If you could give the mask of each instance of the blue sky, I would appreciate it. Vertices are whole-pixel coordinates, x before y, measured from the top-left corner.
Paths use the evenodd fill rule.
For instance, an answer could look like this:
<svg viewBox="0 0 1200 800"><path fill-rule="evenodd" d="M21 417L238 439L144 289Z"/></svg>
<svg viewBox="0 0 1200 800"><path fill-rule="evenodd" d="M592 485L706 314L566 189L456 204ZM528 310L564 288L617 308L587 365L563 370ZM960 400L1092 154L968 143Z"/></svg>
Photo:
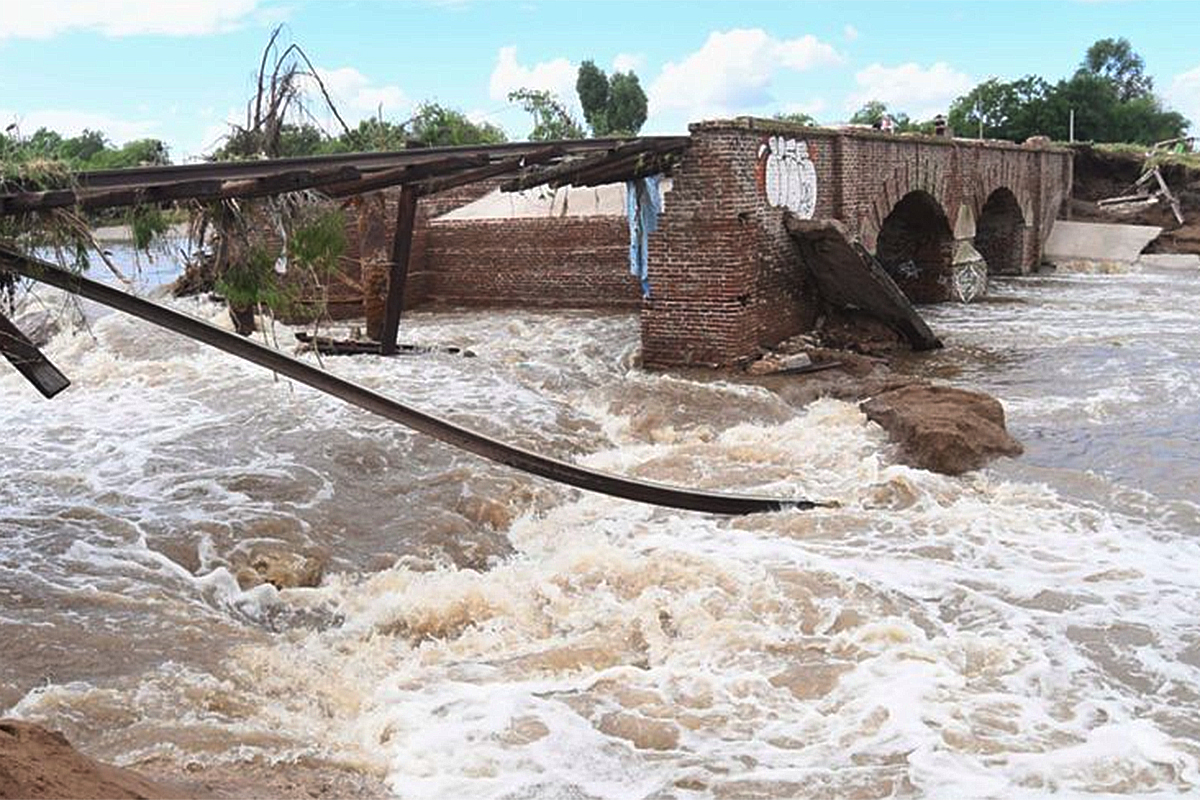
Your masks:
<svg viewBox="0 0 1200 800"><path fill-rule="evenodd" d="M167 140L177 161L205 152L243 111L262 46L274 25L284 23L287 38L305 47L351 122L381 111L387 119L406 120L417 102L433 99L502 126L513 139L528 134L529 118L504 100L506 92L521 85L558 91L574 102L574 75L579 61L590 58L607 70L633 68L651 97L647 133L683 132L689 119L801 110L827 123L844 120L867 99L879 99L915 118L927 118L989 75L1012 79L1031 72L1054 80L1072 72L1093 40L1124 35L1144 58L1157 90L1170 106L1200 123L1200 2L1100 2L693 2L520 0L59 0L5 4L0 19L0 125L16 122L26 135L42 125L72 134L86 127L103 130L117 143L147 135Z"/></svg>

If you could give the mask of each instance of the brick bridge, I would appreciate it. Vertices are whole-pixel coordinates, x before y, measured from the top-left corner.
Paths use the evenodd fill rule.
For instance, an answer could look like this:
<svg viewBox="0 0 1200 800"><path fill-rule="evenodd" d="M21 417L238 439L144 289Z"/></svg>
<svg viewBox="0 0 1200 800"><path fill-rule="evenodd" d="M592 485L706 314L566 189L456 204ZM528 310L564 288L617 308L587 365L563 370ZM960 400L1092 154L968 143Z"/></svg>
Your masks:
<svg viewBox="0 0 1200 800"><path fill-rule="evenodd" d="M814 325L820 307L783 220L786 209L801 217L836 219L887 267L914 302L935 302L949 298L955 271L983 258L990 273L1025 274L1039 262L1044 241L1071 191L1072 155L1064 148L928 137L900 137L868 131L807 128L757 118L697 123L691 127L692 141L675 173L658 231L650 237L649 273L653 291L641 310L643 361L646 365L729 364Z"/></svg>
<svg viewBox="0 0 1200 800"><path fill-rule="evenodd" d="M429 305L640 309L643 363L649 367L732 364L814 325L822 306L798 245L784 229L785 212L804 218L836 220L882 263L914 302L947 300L959 274L1027 273L1040 260L1041 248L1072 187L1071 153L1061 148L944 138L888 135L869 130L803 127L770 120L744 119L695 123L674 175L658 230L649 237L650 300L642 300L638 283L628 274L628 224L617 208L596 215L484 216L442 215L498 187L500 178L421 199L419 204L405 307ZM379 203L375 248L386 255L395 205L394 195ZM363 313L362 288L341 290L348 316ZM353 236L349 261L357 267L359 244Z"/></svg>

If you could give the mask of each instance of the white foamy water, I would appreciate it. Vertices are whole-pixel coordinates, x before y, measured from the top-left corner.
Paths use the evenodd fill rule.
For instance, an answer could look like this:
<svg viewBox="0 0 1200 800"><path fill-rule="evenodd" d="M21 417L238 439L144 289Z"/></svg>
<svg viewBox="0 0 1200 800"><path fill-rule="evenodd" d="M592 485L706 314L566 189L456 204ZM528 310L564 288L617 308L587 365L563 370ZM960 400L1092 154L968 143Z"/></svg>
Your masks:
<svg viewBox="0 0 1200 800"><path fill-rule="evenodd" d="M12 371L0 372L0 635L15 643L0 660L1 702L11 713L63 727L91 752L126 763L319 762L376 775L398 797L620 798L1181 796L1200 786L1200 513L1193 501L1200 461L1195 448L1200 353L1188 315L1200 286L1192 274L1054 275L999 283L987 304L939 307L929 317L950 347L909 366L998 394L1028 455L958 479L896 465L883 433L851 404L826 399L798 410L763 388L642 373L632 367L638 332L634 316L511 312L411 314L402 325L406 342L470 347L476 359L439 352L400 358L326 358L329 370L521 445L603 469L686 486L837 500L839 508L730 518L662 510L554 486L456 452L249 366L114 314L93 322L94 337L59 335L46 350L75 385L47 404ZM316 589L238 588L238 556L261 544L325 557L328 576ZM219 320L215 306L178 300L176 306Z"/></svg>

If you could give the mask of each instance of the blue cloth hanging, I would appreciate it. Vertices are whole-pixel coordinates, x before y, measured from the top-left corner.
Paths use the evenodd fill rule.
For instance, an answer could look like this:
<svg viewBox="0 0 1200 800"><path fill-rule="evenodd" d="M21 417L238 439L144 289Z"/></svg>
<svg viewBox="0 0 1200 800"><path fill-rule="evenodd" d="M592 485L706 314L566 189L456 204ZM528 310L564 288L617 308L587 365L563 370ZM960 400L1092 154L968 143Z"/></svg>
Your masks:
<svg viewBox="0 0 1200 800"><path fill-rule="evenodd" d="M650 298L650 285L648 279L648 235L658 229L658 218L662 211L662 199L659 184L659 176L648 176L644 178L626 181L626 209L630 232L630 273L640 280L644 300Z"/></svg>

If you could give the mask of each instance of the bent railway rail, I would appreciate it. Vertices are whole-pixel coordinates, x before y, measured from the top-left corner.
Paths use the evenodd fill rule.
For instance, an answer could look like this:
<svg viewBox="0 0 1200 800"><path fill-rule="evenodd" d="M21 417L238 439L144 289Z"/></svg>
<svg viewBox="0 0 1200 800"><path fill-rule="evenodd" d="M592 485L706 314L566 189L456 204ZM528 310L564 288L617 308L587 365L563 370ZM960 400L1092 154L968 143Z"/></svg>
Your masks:
<svg viewBox="0 0 1200 800"><path fill-rule="evenodd" d="M527 473L586 490L653 505L718 514L733 515L789 510L807 510L831 505L810 500L726 494L691 490L609 474L544 456L504 443L418 410L253 341L210 324L60 268L54 264L0 247L0 267L128 314L223 351L297 381L339 399L458 448Z"/></svg>

